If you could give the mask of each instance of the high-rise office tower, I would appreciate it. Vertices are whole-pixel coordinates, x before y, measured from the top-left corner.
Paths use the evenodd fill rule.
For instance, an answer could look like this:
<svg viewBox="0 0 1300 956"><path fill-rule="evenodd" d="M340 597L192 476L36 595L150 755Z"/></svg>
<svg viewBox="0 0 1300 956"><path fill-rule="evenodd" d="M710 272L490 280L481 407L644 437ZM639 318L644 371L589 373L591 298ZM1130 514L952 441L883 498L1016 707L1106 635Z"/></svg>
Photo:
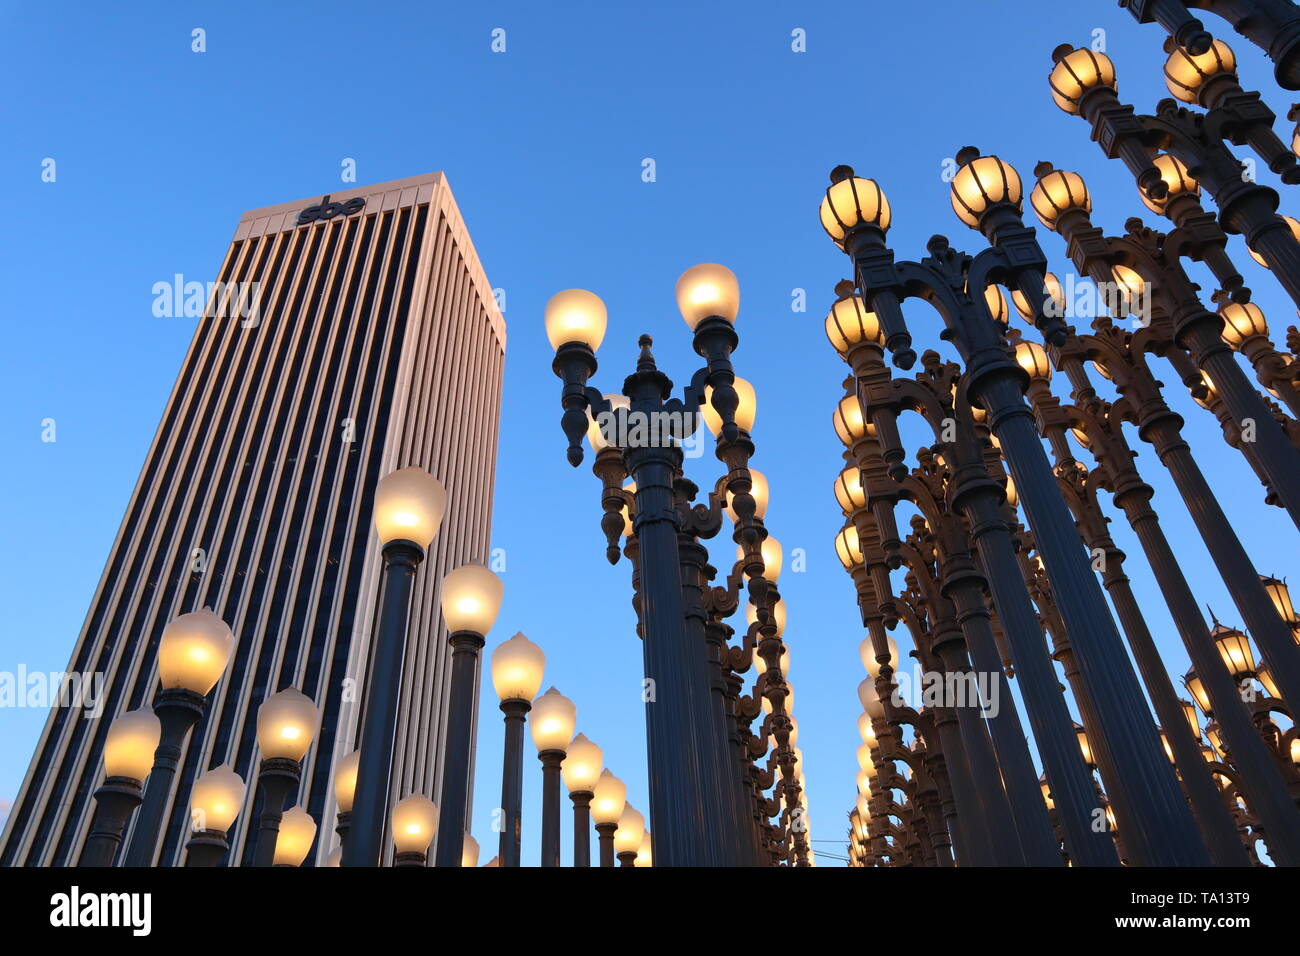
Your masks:
<svg viewBox="0 0 1300 956"><path fill-rule="evenodd" d="M250 211L242 216L158 427L69 664L69 672L103 674L106 700L102 718L90 720L78 707L54 707L7 823L0 854L3 865L72 865L77 861L103 775L102 749L109 724L120 712L150 706L158 686L156 651L165 624L176 615L208 606L230 625L237 639L231 660L182 756L156 860L178 865L189 832L190 785L201 772L228 762L249 784L249 796L231 834L230 864L250 863L255 832L256 714L260 701L283 687L296 687L316 701L322 716L319 737L304 761L299 797L319 825L315 860L322 861L335 840L332 767L357 741L381 562L370 509L377 481L395 468L418 465L443 481L449 497L446 519L416 577L393 777L394 799L418 791L437 798L447 693L448 647L436 596L442 574L464 562L487 562L505 343L504 321L443 174L437 173Z"/></svg>

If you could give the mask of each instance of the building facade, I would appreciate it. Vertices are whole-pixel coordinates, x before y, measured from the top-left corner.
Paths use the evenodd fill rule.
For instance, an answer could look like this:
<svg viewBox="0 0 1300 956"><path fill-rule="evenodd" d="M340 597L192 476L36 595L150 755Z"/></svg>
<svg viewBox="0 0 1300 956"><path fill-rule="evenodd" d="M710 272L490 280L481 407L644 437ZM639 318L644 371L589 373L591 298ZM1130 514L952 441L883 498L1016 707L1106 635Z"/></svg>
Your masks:
<svg viewBox="0 0 1300 956"><path fill-rule="evenodd" d="M304 760L299 801L319 824L314 860L321 864L335 844L332 767L358 739L381 562L370 510L377 481L397 467L421 466L443 482L449 495L445 521L416 577L394 768L393 800L414 792L438 796L449 656L436 585L451 567L487 560L505 344L504 321L443 174L436 173L246 212L241 218L163 414L67 669L104 675L104 716L88 720L78 707L53 707L3 834L0 865L75 865L86 837L103 772L102 749L109 724L122 711L150 706L157 687L156 652L163 627L178 614L209 606L232 627L236 640L231 660L183 754L156 861L164 866L183 863L191 783L203 771L229 762L249 785L249 795L231 834L230 865L250 863L256 830L257 706L266 696L292 685L315 700L322 716L319 737Z"/></svg>

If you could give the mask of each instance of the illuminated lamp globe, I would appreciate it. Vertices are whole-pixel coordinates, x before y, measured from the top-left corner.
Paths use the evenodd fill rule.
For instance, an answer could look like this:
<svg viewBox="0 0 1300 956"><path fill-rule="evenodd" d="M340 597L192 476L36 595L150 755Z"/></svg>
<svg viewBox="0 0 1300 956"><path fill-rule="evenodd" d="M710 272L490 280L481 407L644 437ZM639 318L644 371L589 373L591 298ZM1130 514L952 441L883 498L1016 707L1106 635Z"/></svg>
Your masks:
<svg viewBox="0 0 1300 956"><path fill-rule="evenodd" d="M446 492L442 483L419 467L409 467L390 473L380 480L376 488L374 503L374 523L381 543L386 544L399 540L406 540L426 549L437 534L446 509Z"/></svg>
<svg viewBox="0 0 1300 956"><path fill-rule="evenodd" d="M695 330L699 323L707 318L718 317L734 323L737 315L740 295L737 278L731 270L724 266L714 263L706 263L691 267L680 276L676 284L676 297L679 310L690 329Z"/></svg>
<svg viewBox="0 0 1300 956"><path fill-rule="evenodd" d="M226 669L234 642L234 637L228 625L207 607L198 611L180 615L169 622L164 629L158 648L159 673L162 689L182 689L205 695L215 686Z"/></svg>
<svg viewBox="0 0 1300 956"><path fill-rule="evenodd" d="M161 736L161 722L152 709L139 709L121 714L110 724L104 746L105 773L107 777L122 777L143 782L150 773Z"/></svg>
<svg viewBox="0 0 1300 956"><path fill-rule="evenodd" d="M594 352L598 350L606 332L607 312L604 302L593 293L580 289L568 289L560 292L551 297L545 308L544 317L546 333L551 346L555 351L565 344L577 343L587 346Z"/></svg>

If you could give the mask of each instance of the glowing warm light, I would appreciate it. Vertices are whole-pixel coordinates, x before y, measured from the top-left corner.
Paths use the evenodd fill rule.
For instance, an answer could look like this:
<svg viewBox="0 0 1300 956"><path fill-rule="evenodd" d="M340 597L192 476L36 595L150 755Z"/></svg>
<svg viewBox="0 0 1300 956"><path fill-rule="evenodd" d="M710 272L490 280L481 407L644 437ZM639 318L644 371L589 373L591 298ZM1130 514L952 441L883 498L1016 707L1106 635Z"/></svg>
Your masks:
<svg viewBox="0 0 1300 956"><path fill-rule="evenodd" d="M1090 194L1084 181L1078 173L1054 169L1039 178L1030 194L1031 204L1038 218L1047 229L1055 231L1062 215L1072 210L1079 210L1085 213L1091 213L1092 207Z"/></svg>
<svg viewBox="0 0 1300 956"><path fill-rule="evenodd" d="M951 201L952 208L962 222L976 229L982 216L992 205L1007 203L1019 207L1022 194L1021 182L1018 173L1012 167L995 156L981 156L961 166L950 185Z"/></svg>
<svg viewBox="0 0 1300 956"><path fill-rule="evenodd" d="M861 225L873 225L886 232L889 228L891 219L890 205L879 185L874 180L855 177L849 169L848 176L832 184L827 190L820 207L820 218L822 226L835 243L843 249L847 232Z"/></svg>
<svg viewBox="0 0 1300 956"><path fill-rule="evenodd" d="M161 722L153 711L148 709L139 709L121 714L110 725L104 746L105 777L123 777L143 783L150 773L161 736Z"/></svg>
<svg viewBox="0 0 1300 956"><path fill-rule="evenodd" d="M446 493L442 483L419 467L409 467L390 473L380 480L375 490L374 513L375 527L381 542L385 544L397 540L408 540L426 549L438 532L446 507Z"/></svg>
<svg viewBox="0 0 1300 956"><path fill-rule="evenodd" d="M444 619L449 632L467 631L485 635L491 630L500 608L503 594L503 583L497 575L482 565L468 564L454 569L443 578L441 590L441 602Z"/></svg>
<svg viewBox="0 0 1300 956"><path fill-rule="evenodd" d="M1167 87L1174 97L1184 102L1194 104L1198 103L1200 91L1208 80L1217 75L1231 75L1236 73L1236 62L1234 53L1224 41L1216 39L1205 53L1193 56L1177 46L1165 62L1164 73Z"/></svg>
<svg viewBox="0 0 1300 956"><path fill-rule="evenodd" d="M569 744L561 767L562 779L570 792L593 792L603 770L603 754L601 748L582 734L577 734Z"/></svg>
<svg viewBox="0 0 1300 956"><path fill-rule="evenodd" d="M340 759L335 770L334 781L334 793L339 812L350 812L354 801L360 755L360 750L354 750Z"/></svg>
<svg viewBox="0 0 1300 956"><path fill-rule="evenodd" d="M317 824L304 807L298 806L284 812L281 819L274 852L273 862L274 866L284 866L297 867L301 865L312 847L317 831Z"/></svg>
<svg viewBox="0 0 1300 956"><path fill-rule="evenodd" d="M836 535L835 546L837 555L846 570L851 571L865 563L865 559L861 549L858 532L853 525L847 525Z"/></svg>
<svg viewBox="0 0 1300 956"><path fill-rule="evenodd" d="M769 484L764 474L756 469L750 468L751 485L750 494L755 500L755 509L754 516L759 519L763 519L766 515L769 501ZM732 494L726 493L723 507L724 511L733 524L737 521L737 516L732 506Z"/></svg>
<svg viewBox="0 0 1300 956"><path fill-rule="evenodd" d="M825 321L825 331L828 339L839 355L845 359L852 347L865 342L883 346L885 342L883 330L875 313L868 310L862 298L855 294L838 300L833 305Z"/></svg>
<svg viewBox="0 0 1300 956"><path fill-rule="evenodd" d="M760 546L760 553L764 566L763 577L774 584L778 581L783 563L783 553L780 543L770 535L765 538ZM737 545L736 559L741 561L745 556L744 545Z"/></svg>
<svg viewBox="0 0 1300 956"><path fill-rule="evenodd" d="M223 765L206 772L195 780L191 793L191 816L192 828L196 831L204 830L225 831L229 830L241 809L247 790L244 780L228 765Z"/></svg>
<svg viewBox="0 0 1300 956"><path fill-rule="evenodd" d="M573 735L576 718L576 707L573 702L559 692L554 686L532 702L532 718L529 722L533 741L539 753L546 751L564 752Z"/></svg>
<svg viewBox="0 0 1300 956"><path fill-rule="evenodd" d="M521 632L517 632L514 636L496 647L492 653L490 665L494 688L500 700L517 700L530 701L537 693L543 678L545 663L545 654L539 646L530 640Z"/></svg>
<svg viewBox="0 0 1300 956"><path fill-rule="evenodd" d="M645 834L644 816L630 804L626 804L617 824L617 828L614 834L614 846L616 853L635 853L639 850Z"/></svg>
<svg viewBox="0 0 1300 956"><path fill-rule="evenodd" d="M860 645L859 651L862 662L870 678L874 679L879 676L882 665L877 660L871 637L867 636ZM886 639L889 658L888 663L891 668L896 670L900 659L898 645L892 636L886 635Z"/></svg>
<svg viewBox="0 0 1300 956"><path fill-rule="evenodd" d="M623 813L626 800L626 785L607 769L603 769L596 782L591 808L592 820L597 824L616 824Z"/></svg>
<svg viewBox="0 0 1300 956"><path fill-rule="evenodd" d="M594 351L598 350L606 331L607 321L607 310L602 300L591 292L580 289L570 289L554 294L545 307L544 319L547 337L553 349L558 350L563 344L576 343L585 345Z"/></svg>
<svg viewBox="0 0 1300 956"><path fill-rule="evenodd" d="M1078 48L1067 53L1058 59L1048 79L1054 101L1059 108L1070 114L1079 114L1080 102L1086 92L1094 89L1105 88L1116 89L1116 76L1113 64L1106 55L1086 48Z"/></svg>
<svg viewBox="0 0 1300 956"><path fill-rule="evenodd" d="M429 798L421 794L413 794L402 799L392 808L391 821L394 843L399 853L426 853L436 835L440 816L438 806Z"/></svg>
<svg viewBox="0 0 1300 956"><path fill-rule="evenodd" d="M263 701L258 710L257 719L257 737L263 759L282 758L298 761L306 754L319 726L319 713L313 701L294 688L286 688Z"/></svg>
<svg viewBox="0 0 1300 956"><path fill-rule="evenodd" d="M739 402L733 417L737 426L743 432L752 432L756 417L756 391L749 381L737 376L733 383ZM713 387L707 386L705 392L705 398L701 410L706 426L715 437L721 434L723 422L721 417L712 405Z"/></svg>
<svg viewBox="0 0 1300 956"><path fill-rule="evenodd" d="M234 642L234 637L229 627L207 607L198 611L181 615L170 621L164 629L158 649L160 685L165 689L182 688L205 696L215 685L225 671Z"/></svg>
<svg viewBox="0 0 1300 956"><path fill-rule="evenodd" d="M715 263L704 263L686 270L679 278L676 285L676 296L679 309L688 326L693 330L706 318L719 317L734 323L738 310L740 293L736 276L730 269Z"/></svg>

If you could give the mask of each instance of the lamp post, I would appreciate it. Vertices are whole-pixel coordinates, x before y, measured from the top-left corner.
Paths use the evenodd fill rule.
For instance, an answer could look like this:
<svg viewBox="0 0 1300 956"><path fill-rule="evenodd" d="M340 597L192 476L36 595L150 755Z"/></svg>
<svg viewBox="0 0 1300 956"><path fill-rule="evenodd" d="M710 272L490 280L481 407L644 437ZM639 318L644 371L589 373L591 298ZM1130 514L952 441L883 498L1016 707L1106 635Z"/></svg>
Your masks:
<svg viewBox="0 0 1300 956"><path fill-rule="evenodd" d="M303 806L296 806L283 813L276 835L272 865L276 867L300 867L308 855L314 842L318 825Z"/></svg>
<svg viewBox="0 0 1300 956"><path fill-rule="evenodd" d="M278 835L284 813L284 802L299 786L301 775L301 761L310 747L319 728L319 712L311 700L296 689L287 688L266 699L259 708L257 716L257 736L262 758L259 770L258 783L262 803L257 840L254 856L254 866L275 866Z"/></svg>
<svg viewBox="0 0 1300 956"><path fill-rule="evenodd" d="M428 848L438 834L441 814L437 805L423 794L413 794L397 802L394 806L391 818L392 833L396 851L394 858L394 867L426 867ZM452 830L462 837L459 848L462 856L464 850L463 831ZM458 856L456 865L460 865L462 857Z"/></svg>
<svg viewBox="0 0 1300 956"><path fill-rule="evenodd" d="M730 357L739 342L733 326L740 296L734 275L722 266L709 264L689 269L678 282L677 299L705 366L696 372L683 400L671 398L672 382L656 367L649 336L642 336L636 372L623 383L631 407L618 410L587 382L597 371L595 351L604 337L607 311L598 297L584 290L568 290L553 297L546 307L547 335L556 352L553 369L564 384L562 428L568 441L567 458L575 467L583 458L581 443L592 417L612 416L626 436L623 457L635 485L634 529L638 551L638 599L646 678L654 682L657 695L646 703L650 801L661 865L721 865L735 852L729 795L736 768L728 743L722 694L712 688L704 614L688 613L679 536L687 529L676 499L682 455L679 440L694 432L695 417L707 390L725 442L741 442L741 426L736 417L739 401ZM736 493L734 506L743 519L736 540L746 545L747 567L760 575L761 523L755 523L747 474L734 467L726 490ZM610 496L609 524L603 522L614 558L620 522L615 511L621 502Z"/></svg>
<svg viewBox="0 0 1300 956"><path fill-rule="evenodd" d="M203 773L194 783L191 796L191 814L192 834L186 845L186 867L216 867L221 865L229 849L227 834L243 805L247 790L244 780L227 764Z"/></svg>
<svg viewBox="0 0 1300 956"><path fill-rule="evenodd" d="M176 770L186 738L206 709L206 696L219 680L227 665L234 640L230 628L207 607L199 611L181 615L166 624L159 644L158 661L161 688L154 700L154 710L161 722L161 735L142 805L127 852L125 866L146 867L153 864L164 813L171 796Z"/></svg>
<svg viewBox="0 0 1300 956"><path fill-rule="evenodd" d="M576 721L576 706L552 686L532 703L533 719L530 726L533 740L543 767L543 791L541 861L542 867L558 867L560 863L560 797L561 767Z"/></svg>
<svg viewBox="0 0 1300 956"><path fill-rule="evenodd" d="M574 811L573 834L575 867L590 867L590 811L596 785L603 771L603 754L600 748L582 734L578 734L569 744L561 769L562 778L569 792Z"/></svg>
<svg viewBox="0 0 1300 956"><path fill-rule="evenodd" d="M131 814L141 803L144 780L148 777L161 736L161 722L153 711L142 709L123 713L110 724L104 747L105 781L95 793L96 807L89 835L77 865L88 867L109 867L113 865L122 840L123 831Z"/></svg>
<svg viewBox="0 0 1300 956"><path fill-rule="evenodd" d="M501 866L518 867L520 863L523 756L523 738L526 716L541 685L545 664L545 655L540 647L519 632L493 650L491 661L492 680L505 718L505 732L502 795L502 809L503 815L498 858Z"/></svg>
<svg viewBox="0 0 1300 956"><path fill-rule="evenodd" d="M398 470L381 479L375 491L374 522L382 548L384 567L379 618L374 640L359 747L361 753L349 837L343 853L343 866L376 866L380 860L384 824L388 806L396 725L411 594L415 571L438 530L445 511L447 493L439 481L417 467Z"/></svg>
<svg viewBox="0 0 1300 956"><path fill-rule="evenodd" d="M602 770L595 787L591 809L591 813L598 836L599 850L599 866L612 868L615 864L614 836L626 804L626 785L607 768Z"/></svg>
<svg viewBox="0 0 1300 956"><path fill-rule="evenodd" d="M646 833L644 816L629 803L625 805L613 836L613 845L620 867L633 867L638 853Z"/></svg>
<svg viewBox="0 0 1300 956"><path fill-rule="evenodd" d="M448 573L443 579L441 596L443 615L452 649L450 687L440 806L447 819L436 852L436 866L460 866L463 853L463 835L467 823L470 794L470 767L480 651L500 609L503 587L501 580L485 566L471 564L462 566Z"/></svg>

